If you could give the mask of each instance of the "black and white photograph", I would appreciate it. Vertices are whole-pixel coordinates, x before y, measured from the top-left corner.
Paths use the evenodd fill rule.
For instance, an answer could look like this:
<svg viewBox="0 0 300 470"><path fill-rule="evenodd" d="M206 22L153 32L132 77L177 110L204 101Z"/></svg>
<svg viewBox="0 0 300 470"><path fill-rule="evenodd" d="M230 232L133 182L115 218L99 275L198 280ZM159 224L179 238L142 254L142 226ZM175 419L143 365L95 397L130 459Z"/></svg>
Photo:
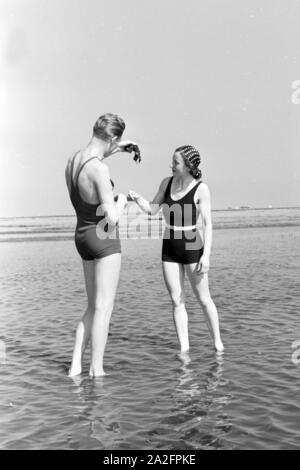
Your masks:
<svg viewBox="0 0 300 470"><path fill-rule="evenodd" d="M0 0L0 450L97 451L98 464L134 466L141 464L200 464L199 451L249 450L300 450L300 157L300 0Z"/></svg>

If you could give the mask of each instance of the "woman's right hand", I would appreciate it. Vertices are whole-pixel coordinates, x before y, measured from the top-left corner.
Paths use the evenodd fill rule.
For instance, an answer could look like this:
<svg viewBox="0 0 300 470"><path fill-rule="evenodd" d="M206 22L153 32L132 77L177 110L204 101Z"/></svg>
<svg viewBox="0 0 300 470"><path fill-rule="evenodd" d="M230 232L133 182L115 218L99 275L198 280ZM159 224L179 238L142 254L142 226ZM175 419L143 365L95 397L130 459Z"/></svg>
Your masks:
<svg viewBox="0 0 300 470"><path fill-rule="evenodd" d="M127 200L136 202L139 197L142 197L139 194L132 190L129 190L128 193Z"/></svg>

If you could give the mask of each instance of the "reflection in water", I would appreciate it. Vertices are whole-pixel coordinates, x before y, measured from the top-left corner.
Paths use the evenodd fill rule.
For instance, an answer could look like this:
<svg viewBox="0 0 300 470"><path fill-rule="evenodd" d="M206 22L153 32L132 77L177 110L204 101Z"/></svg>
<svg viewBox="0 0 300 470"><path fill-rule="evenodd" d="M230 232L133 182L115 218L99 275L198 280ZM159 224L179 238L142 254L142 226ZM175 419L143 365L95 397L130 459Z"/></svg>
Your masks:
<svg viewBox="0 0 300 470"><path fill-rule="evenodd" d="M179 395L192 397L197 395L201 395L205 392L211 392L216 391L219 383L221 379L223 373L224 355L220 355L216 354L214 359L207 373L206 381L206 385L204 385L204 391L200 381L199 372L194 370L191 363L191 359L188 352L178 356L182 362L182 364L180 368L181 372L180 376L178 378L178 383L176 390L179 394Z"/></svg>
<svg viewBox="0 0 300 470"><path fill-rule="evenodd" d="M107 377L89 378L84 378L80 375L71 378L73 382L74 387L73 391L76 395L77 401L77 409L80 413L81 417L89 424L89 428L88 435L90 439L95 441L94 446L100 449L110 449L117 448L117 445L121 438L121 428L120 419L122 416L122 408L118 402L114 399L114 395L111 387L109 386ZM77 440L79 447L82 444ZM84 434L83 438L87 437Z"/></svg>
<svg viewBox="0 0 300 470"><path fill-rule="evenodd" d="M221 439L231 426L227 416L224 412L224 408L228 402L230 396L222 394L224 362L224 356L215 356L204 373L200 372L198 361L192 361L188 353L177 356L180 360L179 374L176 379L175 385L168 400L170 407L161 410L161 414L154 427L139 436L139 444L149 446L149 441L154 448L182 448L220 448L224 447ZM72 377L74 391L81 417L85 420L88 426L89 445L101 449L117 449L125 443L129 429L134 430L134 423L128 426L128 416L125 404L121 405L119 393L114 393L116 387L120 387L119 381L115 382L115 377L109 377L94 379L78 377ZM150 413L155 420L157 410L145 409L145 414ZM82 443L78 438L70 446L82 447Z"/></svg>
<svg viewBox="0 0 300 470"><path fill-rule="evenodd" d="M222 379L224 367L224 355L216 355L210 365L205 377L200 373L196 363L191 361L189 354L186 352L184 356L179 356L182 363L180 367L180 372L177 385L174 391L173 398L175 405L172 410L173 419L167 421L172 422L181 440L190 447L197 448L217 448L224 447L220 440L224 432L228 432L231 426L228 417L224 412L224 407L228 402L230 397L221 393L218 389L220 385L225 384Z"/></svg>

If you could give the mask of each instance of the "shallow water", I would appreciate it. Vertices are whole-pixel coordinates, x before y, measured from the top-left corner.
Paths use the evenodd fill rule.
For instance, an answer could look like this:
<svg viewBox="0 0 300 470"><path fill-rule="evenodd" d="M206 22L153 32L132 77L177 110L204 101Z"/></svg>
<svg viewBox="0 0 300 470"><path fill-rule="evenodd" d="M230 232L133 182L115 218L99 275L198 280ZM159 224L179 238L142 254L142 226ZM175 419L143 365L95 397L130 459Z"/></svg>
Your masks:
<svg viewBox="0 0 300 470"><path fill-rule="evenodd" d="M16 217L0 218L0 242L20 241L55 240L69 240L74 238L74 229L76 225L76 219L75 215L69 215L67 216L50 216ZM216 210L212 211L212 217L214 230L229 228L234 228L296 226L300 227L300 207L294 207L290 208L254 209L248 209ZM119 236L123 239L145 238L149 239L156 238L161 238L164 228L164 222L161 213L150 218L139 210L136 205L130 203L119 221ZM198 221L201 230L201 217Z"/></svg>
<svg viewBox="0 0 300 470"><path fill-rule="evenodd" d="M81 263L72 241L7 242L0 244L1 282L0 320L2 347L0 358L0 449L299 449L300 421L299 389L300 357L292 346L300 337L299 253L300 227L278 227L272 228L222 229L215 231L210 278L211 293L218 308L222 335L227 352L220 358L215 356L202 314L186 281L191 350L188 357L181 359L176 355L178 346L171 316L171 305L164 286L160 263L161 240L123 240L123 264L105 358L106 377L98 379L88 379L89 354L85 357L82 375L73 379L65 377L71 356L76 323L84 311L85 301Z"/></svg>

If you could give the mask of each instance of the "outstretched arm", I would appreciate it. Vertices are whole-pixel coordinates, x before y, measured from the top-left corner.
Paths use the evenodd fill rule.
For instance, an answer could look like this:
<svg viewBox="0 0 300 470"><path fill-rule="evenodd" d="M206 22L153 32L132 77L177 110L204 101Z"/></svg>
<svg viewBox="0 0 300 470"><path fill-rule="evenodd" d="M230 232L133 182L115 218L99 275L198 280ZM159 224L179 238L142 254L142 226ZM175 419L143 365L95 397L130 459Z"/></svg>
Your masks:
<svg viewBox="0 0 300 470"><path fill-rule="evenodd" d="M159 210L162 203L164 202L165 192L169 180L169 176L161 182L158 191L152 201L150 202L145 199L137 193L133 191L129 191L128 195L130 200L135 201L142 210L150 215L155 215Z"/></svg>
<svg viewBox="0 0 300 470"><path fill-rule="evenodd" d="M125 152L124 147L131 145L137 145L134 141L128 140L124 140L119 142L118 142L112 150L111 149L110 155L112 155L119 152Z"/></svg>
<svg viewBox="0 0 300 470"><path fill-rule="evenodd" d="M210 192L208 186L203 182L199 187L197 193L199 199L198 206L202 219L203 226L204 248L203 254L199 262L197 270L199 270L203 273L208 272L210 264L210 257L212 242L212 230L211 209L211 205Z"/></svg>
<svg viewBox="0 0 300 470"><path fill-rule="evenodd" d="M118 152L123 152L134 153L133 159L137 162L141 163L141 154L140 150L138 146L134 141L129 140L120 141L112 150L111 149L110 155L112 155Z"/></svg>

